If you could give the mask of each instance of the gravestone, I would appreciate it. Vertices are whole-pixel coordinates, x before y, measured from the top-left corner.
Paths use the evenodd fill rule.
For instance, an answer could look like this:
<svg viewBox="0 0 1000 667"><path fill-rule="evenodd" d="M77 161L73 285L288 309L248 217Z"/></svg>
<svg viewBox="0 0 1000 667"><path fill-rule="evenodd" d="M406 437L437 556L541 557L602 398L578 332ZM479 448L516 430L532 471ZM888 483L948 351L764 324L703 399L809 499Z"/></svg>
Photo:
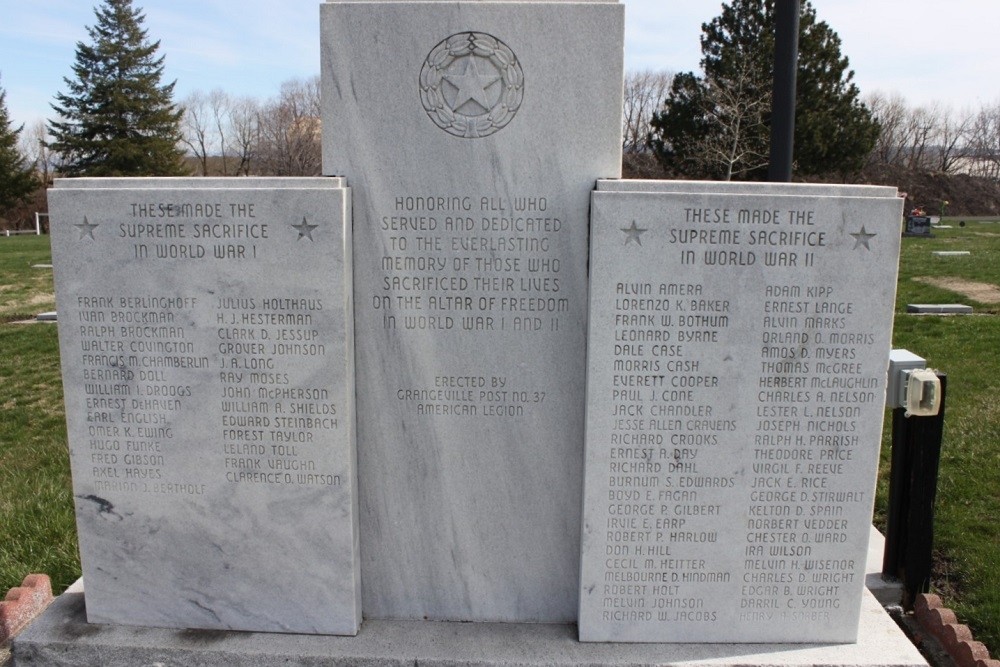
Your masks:
<svg viewBox="0 0 1000 667"><path fill-rule="evenodd" d="M931 218L928 216L910 215L906 217L906 236L931 236Z"/></svg>
<svg viewBox="0 0 1000 667"><path fill-rule="evenodd" d="M685 192L678 184L648 185L640 192L623 183L601 182L593 196L585 493L579 631L584 641L695 642L854 642L857 636L880 441L899 248L898 222L903 202L892 192L870 191L875 197L843 196L841 186L808 186L801 194L771 195L771 184L720 185L716 191Z"/></svg>
<svg viewBox="0 0 1000 667"><path fill-rule="evenodd" d="M619 176L623 61L623 7L615 2L327 2L321 7L324 174L346 177L354 194L359 476L365 618L482 621L572 622L577 613L582 484L589 195L597 178Z"/></svg>
<svg viewBox="0 0 1000 667"><path fill-rule="evenodd" d="M350 192L334 179L290 179L285 188L278 179L86 179L58 182L49 195L64 388L82 566L87 585L87 619L93 623L308 633L356 634L360 621L360 583L355 475L350 230Z"/></svg>

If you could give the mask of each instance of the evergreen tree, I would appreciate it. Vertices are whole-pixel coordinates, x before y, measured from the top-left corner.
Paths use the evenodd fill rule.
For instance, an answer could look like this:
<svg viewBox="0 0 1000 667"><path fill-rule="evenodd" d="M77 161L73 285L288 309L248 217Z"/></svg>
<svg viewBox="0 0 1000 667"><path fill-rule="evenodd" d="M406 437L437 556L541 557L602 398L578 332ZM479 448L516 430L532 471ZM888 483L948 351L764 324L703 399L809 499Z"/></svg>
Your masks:
<svg viewBox="0 0 1000 667"><path fill-rule="evenodd" d="M735 0L723 6L722 14L701 27L702 77L689 72L676 77L663 109L652 121L651 147L668 171L694 177L762 179L767 171L771 127L771 96L774 66L774 0ZM810 1L804 0L801 10L796 99L796 119L794 157L796 172L803 175L836 172L846 173L860 169L878 137L879 127L869 111L860 101L848 59L841 54L839 36L824 22L818 21Z"/></svg>
<svg viewBox="0 0 1000 667"><path fill-rule="evenodd" d="M24 126L12 129L6 102L6 91L0 86L0 216L19 204L26 202L32 193L39 185L32 168L18 149L18 138Z"/></svg>
<svg viewBox="0 0 1000 667"><path fill-rule="evenodd" d="M49 146L62 157L64 174L70 176L170 176L187 174L182 162L180 123L182 112L172 102L174 83L161 85L164 57L156 57L159 41L150 43L142 26L145 18L140 9L133 9L131 0L104 0L103 5L96 9L97 25L87 28L92 44L77 43L74 79L64 78L69 92L57 94L53 108L61 118L50 121L50 131L55 140Z"/></svg>

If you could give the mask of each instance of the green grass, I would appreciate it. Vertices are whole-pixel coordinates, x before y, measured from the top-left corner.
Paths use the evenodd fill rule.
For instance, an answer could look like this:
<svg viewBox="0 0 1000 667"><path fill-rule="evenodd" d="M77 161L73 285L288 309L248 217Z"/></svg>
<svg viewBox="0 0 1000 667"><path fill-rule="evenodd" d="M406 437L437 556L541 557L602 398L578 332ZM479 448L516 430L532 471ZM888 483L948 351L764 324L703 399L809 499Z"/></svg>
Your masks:
<svg viewBox="0 0 1000 667"><path fill-rule="evenodd" d="M958 227L948 230L934 230L934 238L903 238L897 296L897 312L905 312L906 303L955 303L971 305L980 313L1000 313L1000 304L984 304L950 291L915 281L918 277L941 278L960 278L968 281L993 284L1000 287L1000 223L970 222L963 228ZM932 255L933 251L970 251L970 256L941 257Z"/></svg>
<svg viewBox="0 0 1000 667"><path fill-rule="evenodd" d="M1000 419L1000 318L991 314L1000 311L1000 304L987 304L913 280L918 277L947 277L1000 285L1000 224L969 223L966 227L935 231L936 239L903 239L893 344L926 358L930 366L949 374L947 409L935 523L939 567L936 577L939 592L995 657L1000 655ZM2 324L53 308L51 270L30 269L32 263L49 263L48 237L0 238L0 592L19 584L25 575L36 571L49 574L58 593L79 575L60 377L56 327L44 324ZM971 304L978 314L958 317L917 316L905 314L906 303L943 303ZM883 442L883 465L876 504L876 521L884 515L888 453L888 435ZM939 258L929 254L934 250L970 250L971 256Z"/></svg>
<svg viewBox="0 0 1000 667"><path fill-rule="evenodd" d="M78 577L80 572L72 497L56 326L50 324L0 325L0 461L0 592L19 585L28 573L45 573L51 577L54 590L61 591Z"/></svg>
<svg viewBox="0 0 1000 667"><path fill-rule="evenodd" d="M52 270L32 268L32 264L51 264L48 236L0 237L0 593L20 584L27 573L48 573L56 591L61 591L80 575L73 508L59 356L57 330L53 324L3 324L12 321L32 318L39 312L54 310Z"/></svg>
<svg viewBox="0 0 1000 667"><path fill-rule="evenodd" d="M1000 224L970 221L961 229L955 220L951 230L934 230L935 239L904 238L900 263L893 347L905 348L927 359L928 365L948 375L948 392L935 515L935 589L957 613L960 621L971 626L976 640L986 643L994 657L1000 655L1000 473L1000 343L1000 303L982 303L958 293L918 282L914 278L955 278L1000 286ZM907 303L959 303L973 306L976 315L943 317L904 314ZM883 442L879 489L876 505L876 524L883 522L886 502L889 453L888 424ZM970 256L938 257L930 254L937 250L969 250Z"/></svg>
<svg viewBox="0 0 1000 667"><path fill-rule="evenodd" d="M51 254L48 236L33 236L0 237L0 323L32 318L39 313L55 310L55 301L51 268L31 268L36 264L51 264Z"/></svg>

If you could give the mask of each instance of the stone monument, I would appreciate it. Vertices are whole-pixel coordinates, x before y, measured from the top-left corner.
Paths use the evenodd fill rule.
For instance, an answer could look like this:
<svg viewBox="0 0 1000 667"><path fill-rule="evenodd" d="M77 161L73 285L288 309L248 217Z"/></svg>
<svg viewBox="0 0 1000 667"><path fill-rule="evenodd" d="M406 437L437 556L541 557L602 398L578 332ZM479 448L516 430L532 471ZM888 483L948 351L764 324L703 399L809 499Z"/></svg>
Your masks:
<svg viewBox="0 0 1000 667"><path fill-rule="evenodd" d="M881 430L899 248L898 223L902 202L889 188L752 184L618 183L601 181L593 197L585 493L579 628L582 640L668 642L854 642L857 636Z"/></svg>
<svg viewBox="0 0 1000 667"><path fill-rule="evenodd" d="M197 657L201 664L548 664L653 664L921 665L921 658L862 586L892 309L900 203L893 188L620 181L624 7L614 0L481 2L331 0L321 5L324 179L80 179L58 182L50 197L68 423L86 593L86 626L81 585L65 595L15 645L15 655L38 664L73 652L82 664L125 665ZM364 611L364 631L350 637L175 632L172 628L354 635ZM851 642L864 626L856 646L781 646L780 659L759 642Z"/></svg>
<svg viewBox="0 0 1000 667"><path fill-rule="evenodd" d="M360 502L364 613L367 618L491 621L566 622L576 620L583 433L589 196L597 178L619 176L623 63L623 6L615 2L326 2L321 10L324 174L345 177L353 192Z"/></svg>
<svg viewBox="0 0 1000 667"><path fill-rule="evenodd" d="M92 622L170 627L355 634L361 619L355 472L349 191L336 179L183 179L84 179L59 181L49 195L66 409L82 565L87 586L87 618Z"/></svg>

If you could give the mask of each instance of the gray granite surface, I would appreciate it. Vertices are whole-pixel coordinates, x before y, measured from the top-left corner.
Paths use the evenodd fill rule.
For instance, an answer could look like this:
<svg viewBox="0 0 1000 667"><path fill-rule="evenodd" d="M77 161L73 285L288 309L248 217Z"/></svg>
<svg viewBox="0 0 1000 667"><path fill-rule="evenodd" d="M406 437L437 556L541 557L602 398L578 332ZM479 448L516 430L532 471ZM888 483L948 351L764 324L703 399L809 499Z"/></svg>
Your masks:
<svg viewBox="0 0 1000 667"><path fill-rule="evenodd" d="M354 634L361 619L355 472L349 189L317 188L210 189L181 187L140 189L56 188L49 192L53 255L67 421L82 566L88 582L87 613L91 622L191 628Z"/></svg>
<svg viewBox="0 0 1000 667"><path fill-rule="evenodd" d="M246 188L256 189L277 187L314 189L319 188L341 188L347 185L344 179L333 177L151 177L80 177L78 178L57 178L54 182L54 188L136 189L221 188L231 189Z"/></svg>
<svg viewBox="0 0 1000 667"><path fill-rule="evenodd" d="M871 595L864 596L857 644L585 644L577 641L575 625L365 621L356 637L335 637L208 631L180 631L85 623L83 593L69 592L61 596L13 641L14 667L134 667L141 664L168 667L438 667L648 667L735 667L750 665L764 667L927 667L927 662Z"/></svg>
<svg viewBox="0 0 1000 667"><path fill-rule="evenodd" d="M961 304L907 304L907 312L911 313L948 314L969 314L975 311L972 306Z"/></svg>
<svg viewBox="0 0 1000 667"><path fill-rule="evenodd" d="M796 195L819 196L880 197L898 197L898 188L887 186L832 184L778 183L737 181L727 182L711 181L659 180L629 179L618 180L599 180L595 189L602 191L611 191L624 192L631 191L654 192L674 192L732 194Z"/></svg>
<svg viewBox="0 0 1000 667"><path fill-rule="evenodd" d="M321 12L324 127L346 129L324 133L324 173L347 177L354 193L355 274L363 592L365 618L497 621L571 621L576 620L582 465L589 198L595 179L620 173L623 7L615 3L536 3L532 2L422 3L327 2Z"/></svg>
<svg viewBox="0 0 1000 667"><path fill-rule="evenodd" d="M593 197L586 468L579 633L587 641L781 642L854 641L858 626L881 431L898 262L901 198L599 191Z"/></svg>

